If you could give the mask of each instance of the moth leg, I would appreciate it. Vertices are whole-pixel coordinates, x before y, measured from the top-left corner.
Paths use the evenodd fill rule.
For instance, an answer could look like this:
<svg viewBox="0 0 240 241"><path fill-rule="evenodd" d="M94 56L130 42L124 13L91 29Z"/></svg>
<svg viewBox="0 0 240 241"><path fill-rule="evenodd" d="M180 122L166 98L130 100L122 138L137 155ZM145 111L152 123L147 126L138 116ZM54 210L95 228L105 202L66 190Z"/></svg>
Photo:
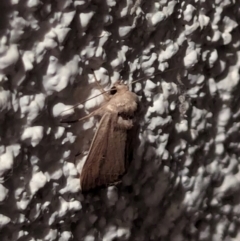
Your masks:
<svg viewBox="0 0 240 241"><path fill-rule="evenodd" d="M77 152L75 155L75 157L77 157L81 155L82 153L81 152Z"/></svg>
<svg viewBox="0 0 240 241"><path fill-rule="evenodd" d="M110 100L110 96L102 87L99 83L99 81L98 81L94 72L93 70L93 74L95 79L95 83L98 89L100 90L104 97L105 101L109 101Z"/></svg>
<svg viewBox="0 0 240 241"><path fill-rule="evenodd" d="M132 128L133 126L133 121L131 120L126 120L119 116L117 122L117 124L119 128L128 130Z"/></svg>

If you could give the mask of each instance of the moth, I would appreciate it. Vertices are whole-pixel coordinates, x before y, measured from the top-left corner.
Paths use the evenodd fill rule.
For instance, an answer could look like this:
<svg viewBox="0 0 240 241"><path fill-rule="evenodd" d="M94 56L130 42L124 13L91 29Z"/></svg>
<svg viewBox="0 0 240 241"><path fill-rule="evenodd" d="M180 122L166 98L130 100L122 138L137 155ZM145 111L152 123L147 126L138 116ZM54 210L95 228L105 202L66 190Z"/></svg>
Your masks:
<svg viewBox="0 0 240 241"><path fill-rule="evenodd" d="M110 90L110 94L102 90L106 101L96 110L89 115L79 120L87 118L91 116L100 116L100 121L91 144L88 154L80 175L80 181L81 189L83 192L103 186L113 185L119 182L121 178L126 171L127 167L126 157L127 139L128 132L133 126L133 118L138 106L138 98L136 94L130 91L128 86L118 81L113 86Z"/></svg>

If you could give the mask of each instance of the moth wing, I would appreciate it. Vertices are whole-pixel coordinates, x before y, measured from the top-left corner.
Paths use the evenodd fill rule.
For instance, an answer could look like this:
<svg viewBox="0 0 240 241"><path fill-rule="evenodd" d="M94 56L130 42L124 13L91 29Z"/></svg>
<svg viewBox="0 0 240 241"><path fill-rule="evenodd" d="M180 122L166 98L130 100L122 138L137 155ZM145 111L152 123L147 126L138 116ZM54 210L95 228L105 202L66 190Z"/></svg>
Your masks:
<svg viewBox="0 0 240 241"><path fill-rule="evenodd" d="M127 136L127 132L126 129L118 128L116 123L117 119L117 115L113 116L115 117L112 116L111 127L109 132L108 139L106 154L105 160L103 162L101 166L99 177L98 176L97 182L99 186L112 184L115 182L119 181L119 179L124 173L126 169L125 164L125 152Z"/></svg>
<svg viewBox="0 0 240 241"><path fill-rule="evenodd" d="M81 187L82 191L86 191L90 189L92 189L98 186L97 181L100 171L101 167L101 163L104 161L106 154L108 143L109 129L112 125L111 122L112 122L110 114L105 114L101 119L97 130L92 141L89 152L81 173L80 179Z"/></svg>

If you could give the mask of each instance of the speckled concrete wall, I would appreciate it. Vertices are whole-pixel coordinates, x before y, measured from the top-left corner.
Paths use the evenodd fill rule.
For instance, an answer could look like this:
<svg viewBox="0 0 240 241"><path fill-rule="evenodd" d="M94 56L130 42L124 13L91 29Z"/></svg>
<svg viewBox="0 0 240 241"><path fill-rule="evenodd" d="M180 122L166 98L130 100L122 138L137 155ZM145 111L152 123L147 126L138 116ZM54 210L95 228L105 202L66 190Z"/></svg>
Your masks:
<svg viewBox="0 0 240 241"><path fill-rule="evenodd" d="M112 240L217 241L240 240L239 218L240 214L239 134L240 122L239 50L240 42L239 26L240 4L237 0L158 0L120 0L1 0L0 5L0 201L0 236L2 241L13 240L49 241L82 240L86 241L101 240L108 241ZM145 78L132 85L132 91L139 96L140 110L136 115L137 130L135 134L132 161L121 185L100 189L92 193L81 194L79 176L98 122L94 117L71 126L60 124L61 120L82 117L95 110L102 100L101 96L84 103L74 110L68 108L100 93L94 83L93 70L105 90L120 78L128 84L141 77Z"/></svg>

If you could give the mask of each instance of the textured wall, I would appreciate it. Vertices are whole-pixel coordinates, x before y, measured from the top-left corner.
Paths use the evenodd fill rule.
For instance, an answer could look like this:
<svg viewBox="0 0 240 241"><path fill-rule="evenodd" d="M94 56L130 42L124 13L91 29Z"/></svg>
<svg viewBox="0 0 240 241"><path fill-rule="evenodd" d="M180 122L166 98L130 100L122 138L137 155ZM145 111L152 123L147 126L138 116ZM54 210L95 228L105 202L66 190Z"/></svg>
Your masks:
<svg viewBox="0 0 240 241"><path fill-rule="evenodd" d="M0 162L0 236L2 241L11 240L82 240L86 241L99 240L164 240L175 241L188 240L215 241L240 239L239 218L240 213L239 132L240 125L239 74L240 37L239 33L240 5L237 0L197 0L193 1L147 0L75 0L0 0ZM132 163L120 186L105 188L89 194L81 194L79 175L98 121L93 118L69 127L59 123L62 118L72 119L86 115L96 108L103 97L96 98L81 105L77 110L62 112L73 105L99 93L94 84L92 68L105 89L117 80L122 78L127 84L140 77L147 77L133 85L133 90L140 98L140 110L136 117L138 127Z"/></svg>

